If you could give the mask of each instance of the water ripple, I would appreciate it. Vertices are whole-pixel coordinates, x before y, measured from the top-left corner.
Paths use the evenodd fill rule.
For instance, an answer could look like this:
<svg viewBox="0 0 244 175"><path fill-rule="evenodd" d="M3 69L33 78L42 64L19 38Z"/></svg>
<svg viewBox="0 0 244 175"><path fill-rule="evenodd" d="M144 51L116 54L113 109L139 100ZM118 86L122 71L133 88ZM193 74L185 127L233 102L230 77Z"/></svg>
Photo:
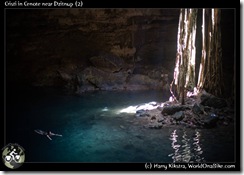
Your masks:
<svg viewBox="0 0 244 175"><path fill-rule="evenodd" d="M200 162L204 162L204 157L202 156L203 152L202 148L201 147L201 142L200 137L201 139L201 135L200 131L196 130L195 130L193 138L190 137L193 137L188 134L188 136L186 131L183 131L183 136L182 134L181 138L179 134L177 134L177 130L174 130L171 134L169 140L171 140L171 146L173 150L173 153L171 153L167 156L171 157L174 163L184 163L195 162L199 163Z"/></svg>

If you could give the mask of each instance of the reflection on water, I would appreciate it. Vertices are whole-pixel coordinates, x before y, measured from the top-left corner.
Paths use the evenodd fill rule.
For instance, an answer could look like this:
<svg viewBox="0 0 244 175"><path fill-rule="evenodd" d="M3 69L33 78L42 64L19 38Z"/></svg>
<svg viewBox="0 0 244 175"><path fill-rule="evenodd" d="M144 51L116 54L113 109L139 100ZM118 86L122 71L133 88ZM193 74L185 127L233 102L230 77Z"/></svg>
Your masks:
<svg viewBox="0 0 244 175"><path fill-rule="evenodd" d="M172 139L172 143L171 145L174 150L174 153L173 153L168 156L172 157L172 158L175 164L175 162L180 162L181 160L181 156L179 152L179 147L180 149L181 145L177 144L177 139L178 135L176 134L176 130L175 130L171 133L170 138L171 141Z"/></svg>
<svg viewBox="0 0 244 175"><path fill-rule="evenodd" d="M169 139L172 141L171 146L173 149L173 153L172 153L168 155L170 158L171 156L174 163L187 163L191 162L191 163L195 162L199 163L200 162L204 162L204 157L202 156L203 152L202 148L201 147L200 139L201 135L199 131L197 130L196 129L192 140L190 136L188 136L186 131L183 131L182 139L181 141L178 134L177 136L177 130L174 130L171 134Z"/></svg>
<svg viewBox="0 0 244 175"><path fill-rule="evenodd" d="M194 142L193 141L194 149L194 154L195 152L194 157L195 162L204 162L204 157L200 155L204 154L203 153L202 149L200 145L200 137L201 135L199 131L195 130L195 137L193 138Z"/></svg>

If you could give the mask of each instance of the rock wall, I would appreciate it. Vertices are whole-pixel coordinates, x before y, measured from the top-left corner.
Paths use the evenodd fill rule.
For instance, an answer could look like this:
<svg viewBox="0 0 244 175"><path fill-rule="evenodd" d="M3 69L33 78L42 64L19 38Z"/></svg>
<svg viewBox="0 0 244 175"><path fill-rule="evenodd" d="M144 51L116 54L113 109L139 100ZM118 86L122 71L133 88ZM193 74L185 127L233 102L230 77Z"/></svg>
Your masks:
<svg viewBox="0 0 244 175"><path fill-rule="evenodd" d="M19 82L39 86L60 86L65 87L73 91L81 92L94 89L139 89L162 88L164 81L160 74L168 74L172 72L176 47L176 37L177 30L179 9L39 9L17 10L11 9L6 11L7 76L8 82Z"/></svg>
<svg viewBox="0 0 244 175"><path fill-rule="evenodd" d="M13 83L40 86L53 86L64 87L71 92L76 92L80 93L88 90L101 89L125 89L129 90L144 89L168 89L168 80L172 81L172 76L175 62L176 46L179 13L179 9L27 9L6 9L6 67L7 83ZM201 44L200 40L196 42ZM227 21L226 25L230 25Z"/></svg>

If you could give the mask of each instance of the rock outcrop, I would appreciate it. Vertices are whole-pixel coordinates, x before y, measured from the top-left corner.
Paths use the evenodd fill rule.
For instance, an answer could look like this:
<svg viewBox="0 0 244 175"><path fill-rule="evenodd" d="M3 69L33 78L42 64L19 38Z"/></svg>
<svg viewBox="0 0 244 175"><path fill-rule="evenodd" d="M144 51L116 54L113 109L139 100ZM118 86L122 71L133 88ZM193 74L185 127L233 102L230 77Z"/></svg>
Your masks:
<svg viewBox="0 0 244 175"><path fill-rule="evenodd" d="M135 117L142 123L144 127L154 129L159 129L163 127L179 126L191 128L212 128L220 126L225 126L230 124L234 122L234 113L230 106L225 106L216 108L214 107L199 105L203 102L201 97L207 94L205 91L204 95L200 94L197 96L193 96L190 98L186 98L187 104L183 106L175 102L170 102L168 101L163 103L157 102L150 104L142 105L137 108L141 110L136 111ZM212 104L211 100L215 101L215 96L209 94L207 95L212 97L209 100L210 104ZM224 100L219 98L218 100Z"/></svg>

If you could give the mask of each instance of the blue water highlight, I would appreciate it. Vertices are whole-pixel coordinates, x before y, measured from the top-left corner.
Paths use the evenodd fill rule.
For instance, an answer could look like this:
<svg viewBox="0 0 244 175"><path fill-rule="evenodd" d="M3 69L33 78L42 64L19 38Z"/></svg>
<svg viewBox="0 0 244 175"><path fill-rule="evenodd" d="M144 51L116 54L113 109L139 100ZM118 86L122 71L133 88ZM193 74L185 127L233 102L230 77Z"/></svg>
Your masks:
<svg viewBox="0 0 244 175"><path fill-rule="evenodd" d="M176 162L233 162L235 158L234 148L235 144L234 126L230 125L225 127L209 129L193 129L176 126L154 129L144 128L139 118L135 118L134 114L118 113L123 109L130 106L151 102L151 101L162 102L168 100L162 91L100 92L92 92L83 94L79 96L67 95L50 90L37 90L19 94L11 95L7 99L6 117L7 129L6 136L7 142L16 143L20 144L25 150L27 162L129 162L167 162L171 163ZM34 129L40 129L46 131L51 131L63 136L59 137L52 136L52 141L45 136L35 133Z"/></svg>

